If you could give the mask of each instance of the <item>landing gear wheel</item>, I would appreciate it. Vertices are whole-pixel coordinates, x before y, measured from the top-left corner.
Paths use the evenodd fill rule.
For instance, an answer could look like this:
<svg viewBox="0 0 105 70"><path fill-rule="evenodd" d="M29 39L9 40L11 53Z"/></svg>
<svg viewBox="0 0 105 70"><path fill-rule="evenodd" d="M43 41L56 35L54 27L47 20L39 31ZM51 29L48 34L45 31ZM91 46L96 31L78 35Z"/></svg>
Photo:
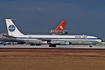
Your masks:
<svg viewBox="0 0 105 70"><path fill-rule="evenodd" d="M36 46L41 46L41 44L36 44Z"/></svg>
<svg viewBox="0 0 105 70"><path fill-rule="evenodd" d="M35 44L30 44L31 46L35 46Z"/></svg>
<svg viewBox="0 0 105 70"><path fill-rule="evenodd" d="M6 44L3 45L6 46Z"/></svg>
<svg viewBox="0 0 105 70"><path fill-rule="evenodd" d="M90 49L92 46L93 45L89 45Z"/></svg>
<svg viewBox="0 0 105 70"><path fill-rule="evenodd" d="M50 44L49 47L56 47L56 45L54 44Z"/></svg>
<svg viewBox="0 0 105 70"><path fill-rule="evenodd" d="M53 45L53 47L56 47L56 45Z"/></svg>

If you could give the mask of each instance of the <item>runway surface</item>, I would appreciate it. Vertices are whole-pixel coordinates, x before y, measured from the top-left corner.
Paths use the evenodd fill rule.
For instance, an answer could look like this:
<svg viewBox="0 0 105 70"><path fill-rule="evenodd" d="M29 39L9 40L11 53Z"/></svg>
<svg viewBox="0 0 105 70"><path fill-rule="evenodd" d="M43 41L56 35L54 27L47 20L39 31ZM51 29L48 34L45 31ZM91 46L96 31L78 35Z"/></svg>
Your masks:
<svg viewBox="0 0 105 70"><path fill-rule="evenodd" d="M64 49L64 48L67 49L105 49L105 46L103 45L92 45L92 47L89 47L89 45L58 45L55 47L49 47L49 45L45 45L37 46L32 46L24 44L25 45L7 45L3 46L5 45L0 45L0 48L50 48L48 49L52 48L51 49L55 48L58 49L56 48L61 49L59 48Z"/></svg>
<svg viewBox="0 0 105 70"><path fill-rule="evenodd" d="M9 45L3 46L5 45L0 45L0 70L105 70L105 46L100 46L92 45L94 46L90 48L88 45L57 45L57 47L53 48L48 46L48 45L37 46L23 45Z"/></svg>

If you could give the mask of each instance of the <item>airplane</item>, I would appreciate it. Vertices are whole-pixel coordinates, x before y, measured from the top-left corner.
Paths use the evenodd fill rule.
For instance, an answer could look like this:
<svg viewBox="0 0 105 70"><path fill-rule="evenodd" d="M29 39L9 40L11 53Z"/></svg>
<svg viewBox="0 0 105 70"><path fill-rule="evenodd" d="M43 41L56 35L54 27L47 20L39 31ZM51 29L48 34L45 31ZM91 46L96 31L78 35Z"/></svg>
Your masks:
<svg viewBox="0 0 105 70"><path fill-rule="evenodd" d="M60 25L54 30L50 30L49 32L54 35L54 34L57 35L61 35L68 34L67 30L64 30L65 26L67 21L62 21Z"/></svg>
<svg viewBox="0 0 105 70"><path fill-rule="evenodd" d="M93 44L96 44L101 42L103 40L96 38L98 37L86 35L25 35L21 33L12 21L12 19L4 19L6 20L7 30L9 35L5 35L6 37L11 38L15 38L15 39L23 42L27 42L31 44L29 45L37 45L35 46L43 44L48 44L50 48L51 47L56 47L56 45L64 45L79 44L86 44L90 46L91 48Z"/></svg>

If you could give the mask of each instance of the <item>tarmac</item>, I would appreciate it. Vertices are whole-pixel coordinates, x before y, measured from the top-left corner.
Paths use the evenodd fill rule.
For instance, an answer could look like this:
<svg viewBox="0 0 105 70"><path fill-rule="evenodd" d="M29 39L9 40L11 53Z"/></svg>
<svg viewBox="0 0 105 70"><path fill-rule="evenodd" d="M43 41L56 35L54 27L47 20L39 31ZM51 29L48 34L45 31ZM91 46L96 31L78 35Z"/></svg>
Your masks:
<svg viewBox="0 0 105 70"><path fill-rule="evenodd" d="M89 46L90 45L57 45L57 47L50 47L47 45L35 46L25 45L27 44L21 45L12 45L8 44L10 45L0 45L0 70L105 70L105 46L99 45L92 45L91 49Z"/></svg>
<svg viewBox="0 0 105 70"><path fill-rule="evenodd" d="M61 49L105 49L105 45L92 45L92 47L89 47L89 45L56 45L56 47L49 47L49 45L45 45L37 46L33 46L25 44L21 45L17 44L16 45L12 45L8 44L10 45L5 45L5 47L2 43L0 46L0 48L21 48L19 49L24 48L30 49L28 48L32 49L30 48L39 48L44 49L42 48L48 49L46 48L51 49L49 48L54 49L52 48Z"/></svg>

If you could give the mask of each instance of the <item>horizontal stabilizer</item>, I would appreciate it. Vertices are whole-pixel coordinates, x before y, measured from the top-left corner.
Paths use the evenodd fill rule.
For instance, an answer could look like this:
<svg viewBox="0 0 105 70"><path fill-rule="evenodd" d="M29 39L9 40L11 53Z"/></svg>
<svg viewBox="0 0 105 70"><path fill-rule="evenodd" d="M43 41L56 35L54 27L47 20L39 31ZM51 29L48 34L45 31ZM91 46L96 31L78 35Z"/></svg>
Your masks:
<svg viewBox="0 0 105 70"><path fill-rule="evenodd" d="M9 38L18 38L13 36L8 35L2 35Z"/></svg>

